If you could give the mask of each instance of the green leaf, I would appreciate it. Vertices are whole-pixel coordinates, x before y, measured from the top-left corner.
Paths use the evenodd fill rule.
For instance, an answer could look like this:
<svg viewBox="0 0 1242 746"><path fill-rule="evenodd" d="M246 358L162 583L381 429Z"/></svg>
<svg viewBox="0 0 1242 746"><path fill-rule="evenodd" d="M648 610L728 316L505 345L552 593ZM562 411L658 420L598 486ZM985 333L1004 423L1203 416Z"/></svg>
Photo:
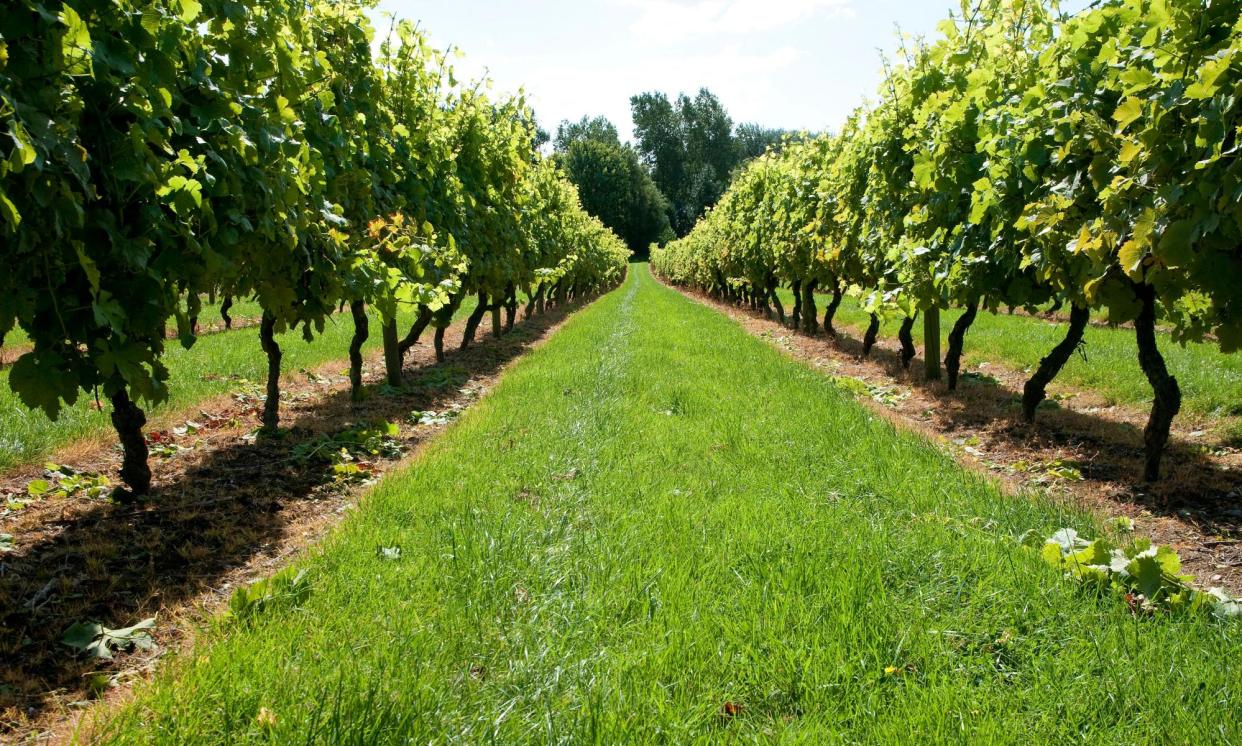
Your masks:
<svg viewBox="0 0 1242 746"><path fill-rule="evenodd" d="M9 134L14 143L14 149L9 158L9 163L14 172L20 172L27 166L35 162L38 154L27 130L20 122L14 121L10 127Z"/></svg>
<svg viewBox="0 0 1242 746"><path fill-rule="evenodd" d="M1131 578L1135 588L1149 599L1155 599L1158 595L1163 586L1163 567L1157 556L1157 549L1150 549L1133 558L1126 569Z"/></svg>
<svg viewBox="0 0 1242 746"><path fill-rule="evenodd" d="M1130 96L1125 99L1117 109L1113 116L1114 121L1117 123L1118 131L1123 131L1143 114L1143 104L1142 100L1136 97Z"/></svg>
<svg viewBox="0 0 1242 746"><path fill-rule="evenodd" d="M90 649L101 636L103 631L102 624L77 622L70 626L64 633L62 637L62 643L82 652ZM111 658L111 653L105 649L98 657Z"/></svg>
<svg viewBox="0 0 1242 746"><path fill-rule="evenodd" d="M156 647L150 632L155 627L156 619L152 617L126 628L110 629L96 623L75 623L68 628L62 637L62 642L66 645L99 659L111 659L113 649L135 649L150 650Z"/></svg>
<svg viewBox="0 0 1242 746"><path fill-rule="evenodd" d="M144 30L153 36L157 35L160 29L162 22L162 14L158 8L153 5L143 9L141 16L140 24Z"/></svg>
<svg viewBox="0 0 1242 746"><path fill-rule="evenodd" d="M100 291L101 281L101 273L94 261L85 253L81 245L75 245L75 249L80 265L87 276L89 282L93 293L98 295Z"/></svg>
<svg viewBox="0 0 1242 746"><path fill-rule="evenodd" d="M1170 225L1164 232L1160 239L1157 254L1167 267L1176 269L1185 266L1193 257L1193 244L1197 230L1197 222L1192 220L1181 220Z"/></svg>
<svg viewBox="0 0 1242 746"><path fill-rule="evenodd" d="M1133 279L1141 279L1143 263L1146 256L1145 247L1137 241L1131 239L1122 245L1118 253L1118 260L1123 270Z"/></svg>
<svg viewBox="0 0 1242 746"><path fill-rule="evenodd" d="M0 190L0 216L3 216L5 222L11 229L15 230L20 226L22 219L21 215L16 206L8 197L3 190Z"/></svg>
<svg viewBox="0 0 1242 746"><path fill-rule="evenodd" d="M202 6L199 0L177 0L177 4L180 10L179 17L182 22L188 23L193 21L201 12Z"/></svg>
<svg viewBox="0 0 1242 746"><path fill-rule="evenodd" d="M89 75L93 74L91 55L93 47L89 29L75 10L68 5L63 5L59 17L60 22L65 26L65 32L62 38L62 51L67 73L71 75Z"/></svg>
<svg viewBox="0 0 1242 746"><path fill-rule="evenodd" d="M58 419L62 399L70 406L76 402L78 394L78 380L75 372L66 368L64 359L54 352L36 353L32 352L21 356L9 370L9 384L27 407L41 409L53 420Z"/></svg>

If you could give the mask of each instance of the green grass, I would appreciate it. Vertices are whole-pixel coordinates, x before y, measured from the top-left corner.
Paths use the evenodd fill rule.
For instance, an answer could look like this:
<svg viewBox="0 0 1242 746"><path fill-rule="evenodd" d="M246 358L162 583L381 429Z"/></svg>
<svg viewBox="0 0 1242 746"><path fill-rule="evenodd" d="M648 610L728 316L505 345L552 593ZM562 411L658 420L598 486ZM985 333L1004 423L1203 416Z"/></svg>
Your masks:
<svg viewBox="0 0 1242 746"><path fill-rule="evenodd" d="M1087 359L1075 355L1057 378L1058 382L1093 390L1120 404L1145 407L1151 404L1152 391L1138 363L1136 343L1133 330L1089 326L1085 335ZM1242 415L1242 355L1224 355L1215 344L1178 345L1162 333L1161 350L1172 373L1177 377L1184 393L1184 413L1200 417L1221 417ZM1066 325L1026 316L981 312L965 339L964 365L974 368L983 362L998 363L1020 371L1032 369L1065 337ZM846 297L838 311L835 324L860 338L870 319L855 299ZM947 347L947 335L962 311L955 309L942 313L942 349ZM900 323L899 318L882 325L881 339L895 339ZM792 293L783 289L780 297L788 312L792 307ZM822 323L827 298L817 297L817 313ZM916 344L922 350L922 327L920 322L915 331Z"/></svg>
<svg viewBox="0 0 1242 746"><path fill-rule="evenodd" d="M164 359L170 370L169 400L151 411L157 415L163 411L182 409L217 395L237 390L239 384L226 378L234 375L260 383L266 377L266 359L261 351L257 327L201 336L195 346L188 351L173 339L167 345ZM78 439L111 431L110 410L99 411L92 408L92 399L84 393L74 406L64 409L57 420L52 421L41 411L28 409L8 386L8 371L0 371L0 471L40 460L56 450ZM307 344L298 330L284 334L278 339L283 351L282 368L288 374L339 360L345 365L354 326L346 314L330 318L323 334ZM365 350L376 350L381 344L378 324L373 324ZM477 302L470 296L464 300L458 316L469 315ZM257 315L258 307L244 312L247 306L239 303L231 314L236 319L243 318L243 313ZM411 313L405 322L413 321Z"/></svg>
<svg viewBox="0 0 1242 746"><path fill-rule="evenodd" d="M628 284L572 319L554 338L509 370L494 390L426 450L415 466L384 481L337 532L300 564L312 589L305 600L278 602L250 621L220 620L204 637L196 655L173 662L105 727L102 740L131 743L339 743L1114 742L1205 742L1239 738L1238 629L1202 618L1134 618L1116 596L1098 597L1062 578L1012 538L1029 528L1049 533L1066 523L1094 533L1090 520L1034 498L1008 498L933 446L870 415L820 374L791 361L716 312L661 287L637 264ZM401 547L399 560L380 558L378 547ZM742 707L735 718L721 715L728 702Z"/></svg>
<svg viewBox="0 0 1242 746"><path fill-rule="evenodd" d="M258 319L262 313L261 307L257 301L249 300L236 300L230 311L230 316L236 323L246 319ZM220 310L220 303L209 304L205 298L199 317L200 328L222 326L223 322ZM17 347L29 343L29 338L21 328L14 328L6 337L3 343L7 346ZM176 330L176 325L172 324L169 329Z"/></svg>

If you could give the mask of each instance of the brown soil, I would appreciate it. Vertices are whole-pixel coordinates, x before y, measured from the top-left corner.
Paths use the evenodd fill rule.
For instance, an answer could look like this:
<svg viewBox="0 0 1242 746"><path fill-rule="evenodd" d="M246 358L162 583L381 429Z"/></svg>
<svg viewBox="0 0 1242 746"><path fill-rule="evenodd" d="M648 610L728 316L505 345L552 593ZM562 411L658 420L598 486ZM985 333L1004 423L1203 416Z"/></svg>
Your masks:
<svg viewBox="0 0 1242 746"><path fill-rule="evenodd" d="M472 347L458 353L462 325L453 325L446 336L447 363L435 364L429 334L407 355L406 388L398 393L383 387L383 361L372 357L364 368L368 397L352 403L340 361L282 382L282 438L255 439L261 404L254 391L240 390L154 423L149 438L178 450L167 458L152 456L155 485L149 501L138 507L78 496L40 500L0 520L0 533L13 535L14 551L0 555L0 742L53 742L68 738L83 711L127 697L132 684L150 674L164 654L188 646L196 629L224 606L236 587L272 573L335 526L365 496L373 479L415 457L423 444L447 424L418 424L417 413L434 412L453 418L491 387L505 366L551 334L577 303L518 324L511 333L496 339L485 324ZM367 482L350 485L336 480L329 464L294 460L294 448L323 435L343 431L355 423L400 423L401 458L360 463ZM119 653L114 661L88 661L60 642L65 629L77 621L96 621L113 628L127 626L156 615L155 653ZM117 485L120 455L111 436L65 448L53 461L104 475ZM25 496L27 483L41 474L30 468L0 476L0 495ZM92 695L88 681L105 681L103 695ZM195 433L172 428L189 420L200 425Z"/></svg>
<svg viewBox="0 0 1242 746"><path fill-rule="evenodd" d="M1242 450L1208 445L1204 432L1175 424L1161 482L1152 485L1142 481L1145 413L1111 404L1095 392L1054 385L1033 427L1022 421L1020 401L1026 375L996 364L964 373L957 392L949 392L945 383L925 380L921 356L903 370L897 339L879 341L868 360L861 357L861 339L840 328L836 338L806 336L758 313L680 288L684 294L727 314L749 332L764 339L791 356L831 375L857 379L858 399L892 422L939 442L963 464L995 476L1009 494L1036 489L1105 517L1130 517L1137 532L1178 550L1186 572L1194 575L1200 587L1222 587L1237 595L1242 587Z"/></svg>

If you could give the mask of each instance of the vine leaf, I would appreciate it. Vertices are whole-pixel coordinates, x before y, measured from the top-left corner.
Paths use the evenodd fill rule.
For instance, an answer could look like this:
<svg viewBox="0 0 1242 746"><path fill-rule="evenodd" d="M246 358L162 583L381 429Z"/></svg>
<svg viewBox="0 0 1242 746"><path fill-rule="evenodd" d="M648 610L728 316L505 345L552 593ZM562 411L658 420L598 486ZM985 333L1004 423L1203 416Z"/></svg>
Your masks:
<svg viewBox="0 0 1242 746"><path fill-rule="evenodd" d="M109 660L113 658L113 650L127 650L132 649L151 650L157 647L150 633L155 627L155 616L141 621L131 627L116 629L107 628L98 623L77 622L68 628L61 639L64 644L94 658Z"/></svg>

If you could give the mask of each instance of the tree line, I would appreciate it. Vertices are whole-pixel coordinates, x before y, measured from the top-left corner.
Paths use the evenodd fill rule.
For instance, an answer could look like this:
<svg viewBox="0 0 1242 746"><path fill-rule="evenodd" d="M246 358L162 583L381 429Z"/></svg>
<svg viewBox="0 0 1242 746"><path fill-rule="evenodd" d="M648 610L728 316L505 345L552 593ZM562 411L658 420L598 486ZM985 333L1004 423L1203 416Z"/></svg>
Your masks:
<svg viewBox="0 0 1242 746"><path fill-rule="evenodd" d="M622 144L616 126L605 117L585 117L577 122L562 121L553 142L556 157L580 191L585 208L619 234L636 251L644 254L652 243L662 245L691 231L698 218L722 196L736 170L744 163L783 143L789 132L747 123L736 125L719 99L705 88L692 97L684 94L671 101L665 93L647 92L631 98L635 144Z"/></svg>

